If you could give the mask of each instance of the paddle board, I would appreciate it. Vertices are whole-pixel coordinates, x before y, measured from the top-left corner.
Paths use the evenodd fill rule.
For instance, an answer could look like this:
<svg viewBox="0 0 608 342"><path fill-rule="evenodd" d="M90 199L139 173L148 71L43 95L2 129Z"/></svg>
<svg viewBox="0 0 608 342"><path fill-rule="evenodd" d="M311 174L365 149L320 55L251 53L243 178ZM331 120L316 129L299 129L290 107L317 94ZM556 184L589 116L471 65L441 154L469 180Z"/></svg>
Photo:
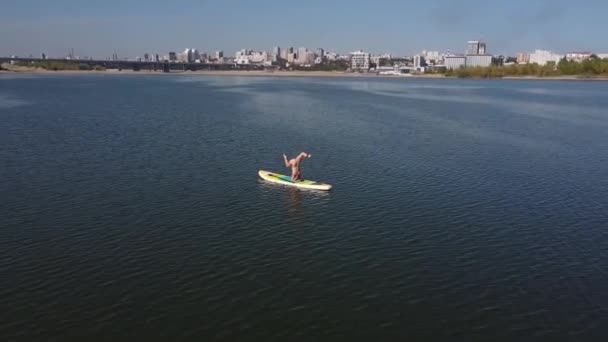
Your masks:
<svg viewBox="0 0 608 342"><path fill-rule="evenodd" d="M301 188L319 190L327 191L331 190L332 186L333 185L321 183L309 180L302 180L296 182L292 181L290 176L275 173L263 170L260 170L258 173L261 178L267 181L275 183L298 187Z"/></svg>

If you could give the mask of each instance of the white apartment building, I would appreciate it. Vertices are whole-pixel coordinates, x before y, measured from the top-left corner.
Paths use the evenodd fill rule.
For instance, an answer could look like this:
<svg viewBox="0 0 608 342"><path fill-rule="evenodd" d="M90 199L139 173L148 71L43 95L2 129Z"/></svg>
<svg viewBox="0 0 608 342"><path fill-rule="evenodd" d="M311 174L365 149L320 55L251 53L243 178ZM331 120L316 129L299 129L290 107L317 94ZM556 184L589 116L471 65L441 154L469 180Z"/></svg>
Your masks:
<svg viewBox="0 0 608 342"><path fill-rule="evenodd" d="M365 71L369 70L370 64L370 54L362 51L355 51L350 54L351 62L351 69L354 71Z"/></svg>
<svg viewBox="0 0 608 342"><path fill-rule="evenodd" d="M550 62L559 63L559 61L565 56L558 54L545 50L535 50L535 52L531 53L529 56L529 63L535 63L542 66L545 65Z"/></svg>

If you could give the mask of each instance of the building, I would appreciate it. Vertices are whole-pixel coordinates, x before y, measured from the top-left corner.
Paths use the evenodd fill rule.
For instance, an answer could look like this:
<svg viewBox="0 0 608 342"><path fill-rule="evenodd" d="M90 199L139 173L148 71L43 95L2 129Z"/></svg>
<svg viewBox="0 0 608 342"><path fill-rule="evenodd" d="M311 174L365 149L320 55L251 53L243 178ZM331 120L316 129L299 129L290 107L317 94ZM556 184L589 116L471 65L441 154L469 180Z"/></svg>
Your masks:
<svg viewBox="0 0 608 342"><path fill-rule="evenodd" d="M466 67L488 67L492 65L493 57L492 55L482 54L479 54L475 55L466 55Z"/></svg>
<svg viewBox="0 0 608 342"><path fill-rule="evenodd" d="M46 54L44 53L41 54L41 59L44 60L48 59L47 58Z"/></svg>
<svg viewBox="0 0 608 342"><path fill-rule="evenodd" d="M273 62L277 62L281 57L281 48L279 46L275 46L277 47L274 47L272 55L272 60Z"/></svg>
<svg viewBox="0 0 608 342"><path fill-rule="evenodd" d="M371 56L370 59L370 63L373 65L375 65L376 69L380 66L381 57L379 56Z"/></svg>
<svg viewBox="0 0 608 342"><path fill-rule="evenodd" d="M467 43L467 47L466 54L469 55L485 55L486 53L486 43L478 41L468 41Z"/></svg>
<svg viewBox="0 0 608 342"><path fill-rule="evenodd" d="M597 54L598 58L603 59L608 59L608 53L601 53Z"/></svg>
<svg viewBox="0 0 608 342"><path fill-rule="evenodd" d="M190 62L193 62L198 60L200 62L202 58L201 59L201 55L197 49L192 49L191 51L191 55Z"/></svg>
<svg viewBox="0 0 608 342"><path fill-rule="evenodd" d="M303 53L298 53L297 58L297 64L304 65L309 65L314 63L316 57L314 52L310 51L307 51Z"/></svg>
<svg viewBox="0 0 608 342"><path fill-rule="evenodd" d="M224 55L223 51L219 50L214 52L211 59L216 63L224 63Z"/></svg>
<svg viewBox="0 0 608 342"><path fill-rule="evenodd" d="M333 52L329 52L331 53L326 53L325 56L328 61L334 61L336 60L338 56L337 53Z"/></svg>
<svg viewBox="0 0 608 342"><path fill-rule="evenodd" d="M420 55L427 61L433 64L436 64L440 62L443 58L441 54L437 51L432 51L422 50L421 54Z"/></svg>
<svg viewBox="0 0 608 342"><path fill-rule="evenodd" d="M529 63L536 64L543 66L550 62L554 62L556 65L563 57L563 55L556 54L552 52L545 50L538 50L538 49L529 55Z"/></svg>
<svg viewBox="0 0 608 342"><path fill-rule="evenodd" d="M518 53L516 60L517 63L520 64L525 64L530 63L530 54L528 53Z"/></svg>
<svg viewBox="0 0 608 342"><path fill-rule="evenodd" d="M243 65L247 65L251 64L251 60L249 59L247 55L242 55L240 56L239 56L234 59L234 63L236 64Z"/></svg>
<svg viewBox="0 0 608 342"><path fill-rule="evenodd" d="M465 59L465 67L487 67L492 65L492 55L487 54L486 43L478 41L468 41Z"/></svg>
<svg viewBox="0 0 608 342"><path fill-rule="evenodd" d="M369 70L370 66L370 54L360 50L358 51L353 52L350 54L351 64L351 69L354 71L365 71Z"/></svg>
<svg viewBox="0 0 608 342"><path fill-rule="evenodd" d="M169 52L169 56L168 60L172 62L176 62L177 60L177 53L175 52Z"/></svg>
<svg viewBox="0 0 608 342"><path fill-rule="evenodd" d="M237 51L235 55L235 58L238 58L244 56L251 55L253 52L253 50L246 49L242 49L238 51Z"/></svg>
<svg viewBox="0 0 608 342"><path fill-rule="evenodd" d="M425 58L423 56L419 55L415 55L413 59L413 65L417 70L422 68L426 66Z"/></svg>
<svg viewBox="0 0 608 342"><path fill-rule="evenodd" d="M446 68L446 69L451 70L458 69L466 66L466 57L461 55L449 55L444 57L444 64Z"/></svg>
<svg viewBox="0 0 608 342"><path fill-rule="evenodd" d="M235 64L259 64L270 63L272 60L272 54L265 51L256 51L245 49L238 51L235 55Z"/></svg>
<svg viewBox="0 0 608 342"><path fill-rule="evenodd" d="M181 53L177 54L177 59L179 62L186 63L192 63L194 60L194 56L193 54L196 50L191 49L187 48Z"/></svg>
<svg viewBox="0 0 608 342"><path fill-rule="evenodd" d="M306 57L308 50L308 49L304 47L301 47L297 49L296 59L294 62L297 64L306 64Z"/></svg>
<svg viewBox="0 0 608 342"><path fill-rule="evenodd" d="M582 61L590 58L592 54L591 52L570 52L566 54L566 59L569 61L582 62Z"/></svg>
<svg viewBox="0 0 608 342"><path fill-rule="evenodd" d="M317 56L323 59L325 56L325 50L322 48L317 48L316 52Z"/></svg>
<svg viewBox="0 0 608 342"><path fill-rule="evenodd" d="M280 55L281 59L286 60L290 59L288 57L289 54L293 54L294 51L293 47L290 47L286 49L282 49L280 52Z"/></svg>
<svg viewBox="0 0 608 342"><path fill-rule="evenodd" d="M301 47L297 49L297 52L294 52L290 62L289 54L288 57L288 62L301 65L309 65L314 63L316 57L314 52L310 51L306 48L305 47Z"/></svg>

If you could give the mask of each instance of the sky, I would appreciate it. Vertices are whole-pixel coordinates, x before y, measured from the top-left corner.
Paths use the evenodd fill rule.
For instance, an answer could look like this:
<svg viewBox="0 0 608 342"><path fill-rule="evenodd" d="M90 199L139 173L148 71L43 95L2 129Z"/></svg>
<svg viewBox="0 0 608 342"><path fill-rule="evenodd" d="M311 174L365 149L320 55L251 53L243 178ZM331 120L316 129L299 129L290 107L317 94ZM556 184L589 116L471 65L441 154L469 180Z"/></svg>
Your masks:
<svg viewBox="0 0 608 342"><path fill-rule="evenodd" d="M43 52L52 57L64 57L73 47L75 55L105 58L116 52L121 57L143 56L145 52L165 55L170 51L182 51L186 48L196 48L203 51L223 50L228 56L243 48L270 50L275 46L319 48L344 53L360 49L374 53L390 53L394 55L412 55L424 49L441 51L464 52L467 40L484 40L487 44L489 53L510 55L539 48L557 52L586 51L608 54L608 19L608 0L504 0L499 2L491 0L366 1L320 0L278 1L212 0L95 0L5 0L0 11L0 55L38 56Z"/></svg>

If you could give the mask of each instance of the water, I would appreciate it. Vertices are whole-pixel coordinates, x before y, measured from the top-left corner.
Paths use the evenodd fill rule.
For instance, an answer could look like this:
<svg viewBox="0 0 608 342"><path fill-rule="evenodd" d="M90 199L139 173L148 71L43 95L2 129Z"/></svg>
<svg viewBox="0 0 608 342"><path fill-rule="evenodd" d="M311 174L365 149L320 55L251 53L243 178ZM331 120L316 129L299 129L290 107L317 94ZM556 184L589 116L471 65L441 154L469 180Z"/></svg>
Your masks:
<svg viewBox="0 0 608 342"><path fill-rule="evenodd" d="M104 339L120 337L184 340L200 339L275 341L297 340L412 339L464 341L473 340L598 340L608 335L608 273L605 260L608 256L608 82L430 80L362 78L272 78L173 76L0 76L0 227L0 340L63 340L86 336ZM284 171L281 153L292 156L303 150L314 155L303 164L303 176L335 185L331 193L312 192L267 184L257 179L257 169Z"/></svg>

